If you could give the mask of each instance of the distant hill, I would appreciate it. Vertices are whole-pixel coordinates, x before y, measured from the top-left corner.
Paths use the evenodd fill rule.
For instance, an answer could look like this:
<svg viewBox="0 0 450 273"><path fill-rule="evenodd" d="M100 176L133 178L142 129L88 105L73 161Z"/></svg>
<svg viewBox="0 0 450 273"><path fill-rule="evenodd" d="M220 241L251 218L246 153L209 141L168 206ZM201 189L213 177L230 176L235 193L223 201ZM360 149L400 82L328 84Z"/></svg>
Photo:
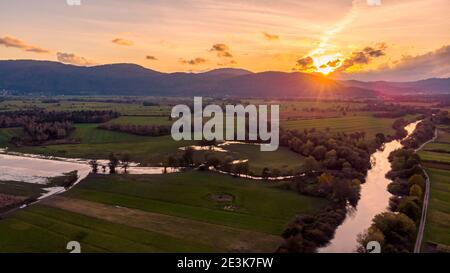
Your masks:
<svg viewBox="0 0 450 273"><path fill-rule="evenodd" d="M422 80L410 82L391 82L383 81L365 82L352 80L346 81L342 81L343 85L350 86L373 90L380 94L393 95L420 94L450 94L450 78L432 78L430 79Z"/></svg>
<svg viewBox="0 0 450 273"><path fill-rule="evenodd" d="M4 89L15 94L75 95L147 95L170 96L192 96L196 95L220 97L276 97L280 98L303 97L368 97L377 96L375 92L363 84L335 81L322 76L295 72L291 73L277 72L271 72L253 73L243 69L227 68L217 69L202 73L163 73L132 64L114 64L86 67L62 64L57 62L26 60L12 60L8 61L0 61L0 90Z"/></svg>

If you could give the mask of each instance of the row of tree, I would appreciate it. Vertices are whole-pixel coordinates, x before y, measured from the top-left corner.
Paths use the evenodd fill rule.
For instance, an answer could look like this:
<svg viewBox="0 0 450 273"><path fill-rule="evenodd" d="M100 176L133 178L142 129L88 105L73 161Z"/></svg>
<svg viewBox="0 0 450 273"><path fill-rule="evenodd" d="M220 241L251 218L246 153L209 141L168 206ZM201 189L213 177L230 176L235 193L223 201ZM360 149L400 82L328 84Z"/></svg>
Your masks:
<svg viewBox="0 0 450 273"><path fill-rule="evenodd" d="M127 153L124 154L120 157L116 156L113 152L107 157L109 158L109 162L105 165L100 164L97 160L94 159L89 161L89 165L90 165L92 169L92 173L98 173L99 169L101 168L103 173L105 173L108 167L110 175L111 174L113 174L117 173L117 168L120 167L122 168L124 173L127 173L129 168L131 159L129 154Z"/></svg>
<svg viewBox="0 0 450 273"><path fill-rule="evenodd" d="M171 132L171 127L167 125L145 125L125 124L110 123L105 123L98 126L101 129L115 131L124 132L137 135L148 136L158 136L169 135Z"/></svg>
<svg viewBox="0 0 450 273"><path fill-rule="evenodd" d="M50 141L54 140L58 140L66 138L75 128L72 123L68 121L58 122L37 122L31 121L24 124L23 125L24 134L19 136L15 136L11 138L11 143L17 146L24 145L38 145Z"/></svg>
<svg viewBox="0 0 450 273"><path fill-rule="evenodd" d="M33 122L41 123L44 122L61 122L84 123L103 123L119 116L118 112L110 111L82 110L80 111L55 111L33 110L25 110L21 111L6 111L0 113L0 128L17 127L23 126L28 123Z"/></svg>

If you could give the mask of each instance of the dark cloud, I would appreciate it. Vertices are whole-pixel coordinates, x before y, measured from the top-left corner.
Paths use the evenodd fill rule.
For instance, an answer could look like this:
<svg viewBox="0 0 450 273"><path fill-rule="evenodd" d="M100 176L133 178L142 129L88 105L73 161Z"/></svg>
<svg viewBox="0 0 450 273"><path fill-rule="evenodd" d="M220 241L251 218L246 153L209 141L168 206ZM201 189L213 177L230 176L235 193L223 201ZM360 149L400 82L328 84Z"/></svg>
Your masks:
<svg viewBox="0 0 450 273"><path fill-rule="evenodd" d="M316 70L316 68L314 65L314 60L309 56L297 60L297 62L295 68L292 70L301 71Z"/></svg>
<svg viewBox="0 0 450 273"><path fill-rule="evenodd" d="M371 47L365 47L363 51L364 53L371 57L379 57L385 55L384 49L375 49Z"/></svg>
<svg viewBox="0 0 450 273"><path fill-rule="evenodd" d="M268 40L271 41L278 40L279 38L279 36L274 34L270 34L266 32L263 32L264 37Z"/></svg>
<svg viewBox="0 0 450 273"><path fill-rule="evenodd" d="M130 46L134 45L134 42L133 41L121 38L116 38L111 41L111 42L118 45L125 46Z"/></svg>
<svg viewBox="0 0 450 273"><path fill-rule="evenodd" d="M18 48L25 51L29 52L38 53L48 53L51 51L39 47L30 45L25 42L14 37L6 36L2 38L0 38L0 45L4 45L5 47L9 47Z"/></svg>
<svg viewBox="0 0 450 273"><path fill-rule="evenodd" d="M330 61L326 64L331 67L336 67L341 61L338 59L337 59L333 61Z"/></svg>
<svg viewBox="0 0 450 273"><path fill-rule="evenodd" d="M57 52L57 60L63 63L76 65L83 66L88 66L96 64L90 61L89 61L83 57L70 53Z"/></svg>
<svg viewBox="0 0 450 273"><path fill-rule="evenodd" d="M210 50L212 52L216 52L218 57L232 58L234 56L230 53L229 48L226 44L218 43L220 44L214 44Z"/></svg>
<svg viewBox="0 0 450 273"><path fill-rule="evenodd" d="M373 59L378 58L385 55L385 51L386 47L385 44L381 43L383 44L379 44L377 48L375 48L368 46L364 48L364 49L360 51L354 52L348 57L344 59L341 66L337 69L335 73L344 72L348 69L354 66L359 66L364 65L370 63Z"/></svg>
<svg viewBox="0 0 450 273"><path fill-rule="evenodd" d="M206 63L207 60L203 58L198 57L190 60L180 59L180 62L184 64L194 65L198 65L201 64Z"/></svg>
<svg viewBox="0 0 450 273"><path fill-rule="evenodd" d="M356 79L366 81L386 80L389 81L412 81L429 78L438 77L450 77L450 45L446 45L434 51L426 53L422 55L412 56L406 56L389 64L382 64L377 70L357 72L349 74L344 73L339 75L340 78L349 79Z"/></svg>
<svg viewBox="0 0 450 273"><path fill-rule="evenodd" d="M155 56L149 55L148 54L145 58L147 59L145 60L158 60Z"/></svg>

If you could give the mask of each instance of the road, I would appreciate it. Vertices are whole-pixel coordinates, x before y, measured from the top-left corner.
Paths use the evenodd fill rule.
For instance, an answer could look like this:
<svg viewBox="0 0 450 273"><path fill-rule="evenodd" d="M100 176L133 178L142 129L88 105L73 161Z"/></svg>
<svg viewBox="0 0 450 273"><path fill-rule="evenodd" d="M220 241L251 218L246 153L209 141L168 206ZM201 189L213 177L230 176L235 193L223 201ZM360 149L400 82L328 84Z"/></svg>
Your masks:
<svg viewBox="0 0 450 273"><path fill-rule="evenodd" d="M423 170L426 177L425 186L425 190L423 203L422 210L421 218L414 248L414 253L420 253L423 237L424 232L427 213L428 203L429 203L430 183L430 179L425 169L421 166ZM425 145L429 143L434 141L437 137L437 129L435 129L434 137L428 141L424 143L418 148L414 151L416 152L420 151Z"/></svg>

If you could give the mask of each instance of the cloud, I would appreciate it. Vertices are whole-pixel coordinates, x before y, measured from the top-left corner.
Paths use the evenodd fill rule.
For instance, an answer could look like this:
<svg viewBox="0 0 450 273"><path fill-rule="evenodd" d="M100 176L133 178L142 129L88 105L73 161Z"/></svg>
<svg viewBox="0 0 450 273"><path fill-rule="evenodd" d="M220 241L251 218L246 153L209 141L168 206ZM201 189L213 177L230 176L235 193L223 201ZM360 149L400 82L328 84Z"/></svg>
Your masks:
<svg viewBox="0 0 450 273"><path fill-rule="evenodd" d="M274 34L270 34L266 32L263 32L263 34L266 39L270 41L279 40L279 36Z"/></svg>
<svg viewBox="0 0 450 273"><path fill-rule="evenodd" d="M218 43L219 44L214 44L210 50L212 52L216 52L218 57L232 58L234 56L230 53L229 48L226 44Z"/></svg>
<svg viewBox="0 0 450 273"><path fill-rule="evenodd" d="M383 80L392 81L412 81L422 79L437 77L450 77L450 45L446 45L438 49L421 55L413 56L405 56L400 59L390 63L383 64L375 70L357 72L350 74L346 74L340 75L340 78L349 79L355 79L367 81Z"/></svg>
<svg viewBox="0 0 450 273"><path fill-rule="evenodd" d="M63 63L76 65L83 66L90 66L96 64L90 61L89 61L83 57L70 53L57 52L57 60Z"/></svg>
<svg viewBox="0 0 450 273"><path fill-rule="evenodd" d="M348 72L352 68L361 66L370 63L373 59L378 58L385 55L386 44L382 43L377 45L377 48L375 48L368 46L363 49L364 50L354 52L348 57L343 60L341 66L337 68L335 73L344 72Z"/></svg>
<svg viewBox="0 0 450 273"><path fill-rule="evenodd" d="M18 48L24 51L36 53L48 53L51 51L39 47L30 45L23 41L18 39L18 38L8 36L4 36L6 37L0 38L0 45L4 45L5 47L9 47Z"/></svg>
<svg viewBox="0 0 450 273"><path fill-rule="evenodd" d="M339 65L341 61L338 59L337 59L333 61L330 61L326 64L331 67L335 67Z"/></svg>
<svg viewBox="0 0 450 273"><path fill-rule="evenodd" d="M202 64L207 62L207 60L203 58L198 57L190 60L180 59L180 62L184 64L195 65L197 65Z"/></svg>
<svg viewBox="0 0 450 273"><path fill-rule="evenodd" d="M312 71L316 70L316 67L314 65L314 61L312 57L308 56L297 60L294 70L299 71Z"/></svg>
<svg viewBox="0 0 450 273"><path fill-rule="evenodd" d="M114 43L118 45L125 46L130 46L134 45L134 42L133 41L121 38L116 38L112 40L112 43Z"/></svg>
<svg viewBox="0 0 450 273"><path fill-rule="evenodd" d="M149 55L148 54L145 58L147 59L145 60L158 60L155 56Z"/></svg>

